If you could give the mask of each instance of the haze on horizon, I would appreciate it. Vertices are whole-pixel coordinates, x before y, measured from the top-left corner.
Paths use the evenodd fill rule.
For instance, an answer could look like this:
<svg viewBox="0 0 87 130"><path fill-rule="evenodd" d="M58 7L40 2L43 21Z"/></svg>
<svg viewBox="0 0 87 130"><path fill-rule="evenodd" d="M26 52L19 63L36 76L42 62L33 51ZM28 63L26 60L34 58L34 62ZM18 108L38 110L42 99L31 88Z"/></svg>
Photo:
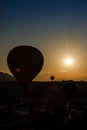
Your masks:
<svg viewBox="0 0 87 130"><path fill-rule="evenodd" d="M50 80L50 76L53 75L55 76L55 80L87 80L87 35L87 1L85 0L53 0L31 0L33 1L25 0L1 0L0 3L0 72L3 72L11 74L8 68L7 63L7 56L10 50L15 47L21 45L27 45L32 46L37 48L43 53L44 59L44 65L41 71L38 76L33 80L37 80L42 81ZM66 62L67 58L71 58L73 61L71 65L67 65Z"/></svg>

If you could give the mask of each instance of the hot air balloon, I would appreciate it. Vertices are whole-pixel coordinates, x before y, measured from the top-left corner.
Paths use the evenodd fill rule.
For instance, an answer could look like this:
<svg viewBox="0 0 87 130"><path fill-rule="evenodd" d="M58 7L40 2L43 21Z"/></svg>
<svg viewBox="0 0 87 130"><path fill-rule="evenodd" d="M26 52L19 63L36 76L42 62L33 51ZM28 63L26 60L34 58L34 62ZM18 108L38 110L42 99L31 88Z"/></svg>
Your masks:
<svg viewBox="0 0 87 130"><path fill-rule="evenodd" d="M31 46L23 45L22 46L18 46L12 49L8 54L7 59L7 63L9 68L11 72L14 76L16 79L22 86L27 87L30 82L34 79L41 70L43 65L43 61L44 61L42 53L36 48Z"/></svg>
<svg viewBox="0 0 87 130"><path fill-rule="evenodd" d="M75 93L76 87L75 83L74 82L70 80L71 81L66 82L64 85L64 91L66 95L67 99L66 108L68 112L70 108L70 99L73 95Z"/></svg>
<svg viewBox="0 0 87 130"><path fill-rule="evenodd" d="M65 83L64 88L64 92L66 93L67 97L72 97L72 96L74 93L76 89L76 86L73 81L69 81Z"/></svg>
<svg viewBox="0 0 87 130"><path fill-rule="evenodd" d="M53 81L55 77L53 75L51 76L50 77L51 81Z"/></svg>

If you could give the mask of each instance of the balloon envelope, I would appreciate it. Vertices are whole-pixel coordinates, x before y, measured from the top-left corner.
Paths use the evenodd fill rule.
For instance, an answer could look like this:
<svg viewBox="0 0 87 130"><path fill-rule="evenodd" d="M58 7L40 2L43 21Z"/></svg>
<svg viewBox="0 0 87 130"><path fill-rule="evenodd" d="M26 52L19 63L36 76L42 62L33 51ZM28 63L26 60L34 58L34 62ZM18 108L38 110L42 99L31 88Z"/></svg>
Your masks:
<svg viewBox="0 0 87 130"><path fill-rule="evenodd" d="M33 80L40 71L42 69L43 63L43 56L41 52L37 49L31 46L18 46L14 48L9 52L7 59L7 63L10 70L18 82L23 84L27 84Z"/></svg>
<svg viewBox="0 0 87 130"><path fill-rule="evenodd" d="M64 92L68 95L66 96L71 97L74 93L76 89L76 85L72 82L67 82L64 86Z"/></svg>
<svg viewBox="0 0 87 130"><path fill-rule="evenodd" d="M50 79L53 80L54 80L55 77L54 76L50 76Z"/></svg>

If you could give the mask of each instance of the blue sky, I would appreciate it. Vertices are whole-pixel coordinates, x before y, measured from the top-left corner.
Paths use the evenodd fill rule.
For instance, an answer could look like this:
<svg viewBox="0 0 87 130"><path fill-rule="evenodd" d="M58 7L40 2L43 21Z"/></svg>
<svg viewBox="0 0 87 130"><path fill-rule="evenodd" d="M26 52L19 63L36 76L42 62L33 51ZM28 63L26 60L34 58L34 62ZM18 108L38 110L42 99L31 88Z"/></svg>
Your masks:
<svg viewBox="0 0 87 130"><path fill-rule="evenodd" d="M87 75L83 72L87 72L86 65L87 65L86 60L87 52L86 54L87 44L87 37L86 39L87 31L87 1L85 0L32 0L0 0L0 60L1 58L0 65L0 71L6 72L10 73L10 72L7 66L7 62L6 59L9 51L14 47L20 45L30 45L35 47L41 50L44 56L44 66L37 80L49 80L49 75L52 74L56 75L56 79L67 79L70 73L71 77L71 78L76 79L76 77L72 76L77 74L77 79L86 79ZM65 66L61 65L61 60L63 60L66 56L67 58L67 53L69 53L68 55L72 57L73 59L77 58L75 67L74 65L75 70L66 68ZM83 76L78 77L79 73ZM68 71L68 73L63 73L61 72L66 72L64 71ZM71 74L73 70L74 73L71 75Z"/></svg>

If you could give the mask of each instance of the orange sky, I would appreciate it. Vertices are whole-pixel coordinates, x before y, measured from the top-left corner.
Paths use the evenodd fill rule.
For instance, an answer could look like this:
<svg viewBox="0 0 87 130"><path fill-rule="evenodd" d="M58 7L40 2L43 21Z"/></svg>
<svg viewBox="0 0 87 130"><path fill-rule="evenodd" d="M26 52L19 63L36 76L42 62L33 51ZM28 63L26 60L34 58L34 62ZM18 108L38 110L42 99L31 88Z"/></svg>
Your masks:
<svg viewBox="0 0 87 130"><path fill-rule="evenodd" d="M27 45L35 47L41 51L44 57L44 65L41 71L34 80L38 80L43 81L50 80L50 75L54 75L56 80L72 79L75 80L87 80L87 27L87 2L84 0L80 0L78 3L78 0L65 0L58 1L56 0L46 0L38 1L40 0L34 1L36 0L30 1L8 1L8 2L5 0L0 3L0 10L1 8L0 15L0 71L11 74L7 65L7 56L10 50L15 47L21 45ZM64 60L69 57L73 58L74 64L73 62L72 66L66 66L64 62Z"/></svg>

